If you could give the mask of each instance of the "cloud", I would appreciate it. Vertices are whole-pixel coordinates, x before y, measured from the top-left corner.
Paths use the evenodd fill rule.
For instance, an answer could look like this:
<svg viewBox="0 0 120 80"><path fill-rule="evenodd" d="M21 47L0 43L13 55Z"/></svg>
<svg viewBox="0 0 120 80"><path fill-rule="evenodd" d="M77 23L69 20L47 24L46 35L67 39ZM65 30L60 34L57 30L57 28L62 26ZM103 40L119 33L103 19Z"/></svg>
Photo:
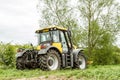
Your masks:
<svg viewBox="0 0 120 80"><path fill-rule="evenodd" d="M30 42L35 43L36 38L35 37L35 30L39 28L38 23L39 16L38 15L36 7L37 3L37 0L3 0L1 1L0 2L0 41L7 42L13 41L15 43L26 43Z"/></svg>

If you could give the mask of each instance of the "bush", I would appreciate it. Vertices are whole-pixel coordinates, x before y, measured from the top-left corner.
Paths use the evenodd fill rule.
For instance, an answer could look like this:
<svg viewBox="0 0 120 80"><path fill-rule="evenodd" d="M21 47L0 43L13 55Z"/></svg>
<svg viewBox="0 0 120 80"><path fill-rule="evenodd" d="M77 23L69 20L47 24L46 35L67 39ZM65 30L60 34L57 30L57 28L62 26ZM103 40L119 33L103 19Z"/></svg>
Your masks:
<svg viewBox="0 0 120 80"><path fill-rule="evenodd" d="M113 53L114 64L120 64L120 52L119 54L115 53L114 55Z"/></svg>
<svg viewBox="0 0 120 80"><path fill-rule="evenodd" d="M15 65L15 63L16 57L15 57L17 49L19 48L30 49L31 49L31 46L29 44L19 45L13 45L10 43L5 44L5 43L0 42L0 64L4 66L5 67L14 67Z"/></svg>
<svg viewBox="0 0 120 80"><path fill-rule="evenodd" d="M103 65L114 64L113 52L112 52L109 48L107 52L107 49L103 48L105 49L96 50L96 53L94 53L93 61L95 66L96 64L99 65Z"/></svg>
<svg viewBox="0 0 120 80"><path fill-rule="evenodd" d="M101 49L95 49L92 51L92 54L90 54L88 53L88 49L85 50L85 53L87 56L88 61L93 61L93 65L108 65L108 64L114 64L115 63L115 60L116 58L115 58L115 55L113 55L113 52L112 49L108 47L108 50L107 47L106 48L101 48ZM114 56L114 57L113 57ZM118 60L118 59L117 60Z"/></svg>
<svg viewBox="0 0 120 80"><path fill-rule="evenodd" d="M120 57L119 48L114 47L112 43L113 41L112 37L110 36L113 36L108 33L104 34L102 37L101 35L101 40L100 38L98 42L92 51L92 54L89 54L88 49L85 50L85 53L87 53L88 59L93 61L93 65L104 65L115 64L119 64L120 62Z"/></svg>
<svg viewBox="0 0 120 80"><path fill-rule="evenodd" d="M5 44L1 42L0 45L0 64L7 66L9 66L13 67L15 63L15 58L16 48L12 45L9 43Z"/></svg>
<svg viewBox="0 0 120 80"><path fill-rule="evenodd" d="M105 65L110 64L114 64L114 60L113 56L114 50L112 42L113 42L112 35L108 33L107 33L103 35L98 43L98 45L99 46L95 47L94 60L93 58L94 64Z"/></svg>

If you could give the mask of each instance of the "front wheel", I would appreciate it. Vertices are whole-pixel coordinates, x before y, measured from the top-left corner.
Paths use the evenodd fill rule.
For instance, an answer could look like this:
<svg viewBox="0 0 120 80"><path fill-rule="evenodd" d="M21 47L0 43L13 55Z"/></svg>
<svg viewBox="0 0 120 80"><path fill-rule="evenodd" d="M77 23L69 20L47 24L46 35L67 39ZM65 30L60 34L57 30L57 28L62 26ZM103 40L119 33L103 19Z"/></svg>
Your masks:
<svg viewBox="0 0 120 80"><path fill-rule="evenodd" d="M77 63L76 61L74 66L77 68L81 69L85 69L87 67L87 63L85 55L81 53L82 54L78 54L77 59Z"/></svg>

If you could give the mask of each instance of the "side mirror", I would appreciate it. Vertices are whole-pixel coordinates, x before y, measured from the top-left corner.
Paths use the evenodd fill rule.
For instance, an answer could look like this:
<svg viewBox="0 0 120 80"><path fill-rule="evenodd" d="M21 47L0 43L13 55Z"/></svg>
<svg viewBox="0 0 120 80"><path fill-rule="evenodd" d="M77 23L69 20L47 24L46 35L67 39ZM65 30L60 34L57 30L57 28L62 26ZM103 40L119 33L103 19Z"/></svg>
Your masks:
<svg viewBox="0 0 120 80"><path fill-rule="evenodd" d="M71 38L72 34L71 36L71 32L72 31L68 30L68 34Z"/></svg>
<svg viewBox="0 0 120 80"><path fill-rule="evenodd" d="M34 51L34 47L32 43L30 43L30 45Z"/></svg>

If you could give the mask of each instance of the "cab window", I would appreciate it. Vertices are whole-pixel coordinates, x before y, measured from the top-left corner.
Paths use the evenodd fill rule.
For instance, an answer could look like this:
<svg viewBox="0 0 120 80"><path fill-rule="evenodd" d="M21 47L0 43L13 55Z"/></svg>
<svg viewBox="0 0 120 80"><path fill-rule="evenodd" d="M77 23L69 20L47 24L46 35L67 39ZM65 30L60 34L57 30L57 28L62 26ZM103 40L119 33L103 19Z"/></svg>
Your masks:
<svg viewBox="0 0 120 80"><path fill-rule="evenodd" d="M60 42L59 37L59 31L57 29L56 31L52 31L53 41L54 42Z"/></svg>
<svg viewBox="0 0 120 80"><path fill-rule="evenodd" d="M43 32L45 33L40 33L39 36L40 36L39 39L39 44L43 42L50 41L51 41L51 38L49 32Z"/></svg>

